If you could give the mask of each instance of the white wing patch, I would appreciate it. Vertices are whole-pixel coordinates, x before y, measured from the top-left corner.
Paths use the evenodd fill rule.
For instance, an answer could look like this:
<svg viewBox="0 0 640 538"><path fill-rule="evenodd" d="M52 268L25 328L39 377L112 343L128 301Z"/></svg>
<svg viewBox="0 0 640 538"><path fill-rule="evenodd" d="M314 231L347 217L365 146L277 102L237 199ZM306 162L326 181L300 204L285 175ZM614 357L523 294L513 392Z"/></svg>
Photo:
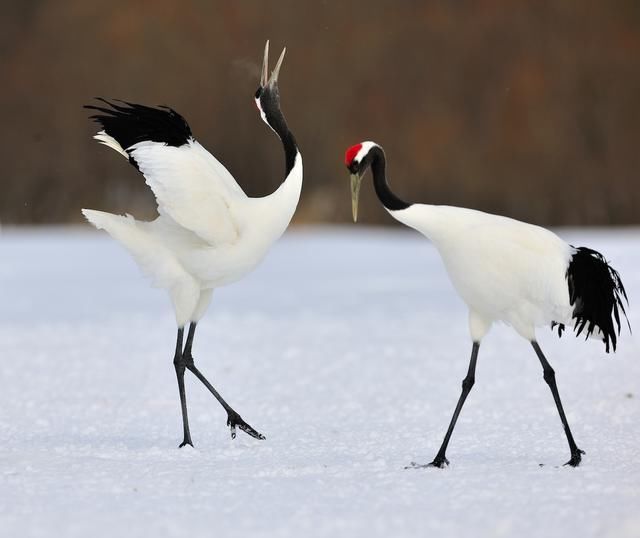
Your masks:
<svg viewBox="0 0 640 538"><path fill-rule="evenodd" d="M192 231L212 246L237 242L241 229L241 223L234 212L237 203L246 197L229 172L208 152L192 138L187 144L179 147L168 146L162 143L152 142L141 142L126 149L134 159L156 197L159 213L168 216L181 226Z"/></svg>
<svg viewBox="0 0 640 538"><path fill-rule="evenodd" d="M93 138L102 144L116 151L122 155L128 160L129 156L126 152L114 138L110 136L103 130L96 134Z"/></svg>

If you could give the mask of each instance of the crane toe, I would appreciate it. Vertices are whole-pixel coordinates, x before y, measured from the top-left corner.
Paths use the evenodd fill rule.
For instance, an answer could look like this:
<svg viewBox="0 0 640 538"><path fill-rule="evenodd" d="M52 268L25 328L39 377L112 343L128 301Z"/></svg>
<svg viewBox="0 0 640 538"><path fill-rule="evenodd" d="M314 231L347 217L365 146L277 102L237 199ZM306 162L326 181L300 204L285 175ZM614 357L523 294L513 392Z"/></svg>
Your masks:
<svg viewBox="0 0 640 538"><path fill-rule="evenodd" d="M411 462L409 465L404 467L404 469L424 469L436 467L437 468L446 468L449 464L449 460L445 457L436 457L431 463L425 464L419 464L415 462Z"/></svg>
<svg viewBox="0 0 640 538"><path fill-rule="evenodd" d="M227 426L229 426L231 431L231 438L234 439L236 438L236 427L243 431L253 438L260 440L264 440L265 436L260 433L251 426L245 422L239 414L233 410L229 410L228 415Z"/></svg>

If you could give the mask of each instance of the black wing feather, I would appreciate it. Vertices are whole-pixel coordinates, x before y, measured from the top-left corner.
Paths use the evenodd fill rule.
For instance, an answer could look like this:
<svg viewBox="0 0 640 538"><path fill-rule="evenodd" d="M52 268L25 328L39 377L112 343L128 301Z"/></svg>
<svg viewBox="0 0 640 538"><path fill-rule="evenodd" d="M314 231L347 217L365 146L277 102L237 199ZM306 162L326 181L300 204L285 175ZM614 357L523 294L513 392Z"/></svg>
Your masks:
<svg viewBox="0 0 640 538"><path fill-rule="evenodd" d="M103 98L95 98L109 107L93 105L87 105L83 107L100 113L89 116L110 136L116 140L125 151L137 143L147 141L164 143L170 146L180 147L188 142L192 137L191 129L186 121L179 113L167 106L151 107L120 100L109 101Z"/></svg>

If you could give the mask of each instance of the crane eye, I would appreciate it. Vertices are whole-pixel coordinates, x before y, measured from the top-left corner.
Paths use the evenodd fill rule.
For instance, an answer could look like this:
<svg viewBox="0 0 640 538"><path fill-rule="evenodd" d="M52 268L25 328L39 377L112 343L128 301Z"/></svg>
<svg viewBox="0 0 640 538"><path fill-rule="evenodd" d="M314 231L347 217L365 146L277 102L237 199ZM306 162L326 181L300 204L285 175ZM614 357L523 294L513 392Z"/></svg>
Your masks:
<svg viewBox="0 0 640 538"><path fill-rule="evenodd" d="M256 92L255 94L255 98L257 99L261 96L263 89L262 87L259 87Z"/></svg>

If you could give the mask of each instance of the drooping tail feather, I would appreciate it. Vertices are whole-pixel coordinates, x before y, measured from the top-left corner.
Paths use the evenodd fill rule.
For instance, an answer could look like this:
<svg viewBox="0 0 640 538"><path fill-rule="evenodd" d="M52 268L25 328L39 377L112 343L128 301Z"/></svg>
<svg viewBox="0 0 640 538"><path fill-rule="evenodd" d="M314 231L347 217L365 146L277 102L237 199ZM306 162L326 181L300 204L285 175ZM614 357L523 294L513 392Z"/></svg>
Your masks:
<svg viewBox="0 0 640 538"><path fill-rule="evenodd" d="M595 333L598 337L602 337L607 354L611 348L615 351L618 337L621 329L620 311L624 315L630 328L623 301L629 302L626 293L618 272L610 266L602 254L594 250L584 247L576 247L567 269L566 276L568 285L570 304L574 307L572 317L575 321L574 330L577 336L584 332L587 338Z"/></svg>

